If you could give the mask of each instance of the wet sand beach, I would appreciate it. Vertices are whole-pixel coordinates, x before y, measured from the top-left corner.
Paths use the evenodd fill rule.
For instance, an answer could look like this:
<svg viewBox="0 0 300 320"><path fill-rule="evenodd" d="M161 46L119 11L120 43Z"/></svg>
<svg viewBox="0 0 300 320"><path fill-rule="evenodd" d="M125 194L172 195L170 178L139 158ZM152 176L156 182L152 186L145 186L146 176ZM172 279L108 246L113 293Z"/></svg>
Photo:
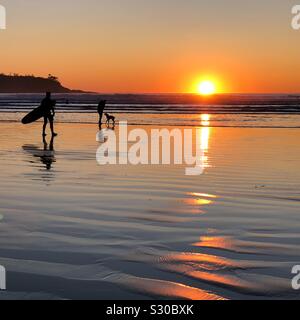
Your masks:
<svg viewBox="0 0 300 320"><path fill-rule="evenodd" d="M300 134L297 128L201 128L201 142L205 150L204 173L199 176L184 176L184 166L100 166L96 161L96 151L100 144L96 142L97 126L89 124L60 123L57 127L59 135L50 146L50 136L44 144L41 135L41 123L36 123L27 127L17 123L1 122L0 190L0 262L7 270L7 292L0 292L0 298L36 299L147 299L151 298L202 299L297 299L299 294L291 288L291 268L300 262L300 228L299 205L300 198L299 145ZM154 126L137 126L150 131Z"/></svg>

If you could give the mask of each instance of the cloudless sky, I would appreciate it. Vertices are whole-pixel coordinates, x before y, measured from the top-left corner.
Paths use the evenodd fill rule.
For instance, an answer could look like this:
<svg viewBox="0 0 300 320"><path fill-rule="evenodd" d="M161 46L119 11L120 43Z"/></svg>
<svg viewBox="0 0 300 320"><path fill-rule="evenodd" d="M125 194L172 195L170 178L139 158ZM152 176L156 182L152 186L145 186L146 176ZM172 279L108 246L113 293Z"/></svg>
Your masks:
<svg viewBox="0 0 300 320"><path fill-rule="evenodd" d="M59 77L64 85L72 88L105 92L193 92L196 83L203 78L213 78L218 84L219 90L225 92L300 92L300 31L296 31L291 28L292 6L297 4L297 0L51 0L0 0L7 10L7 30L0 32L0 72L10 73L32 74L46 76L51 73Z"/></svg>

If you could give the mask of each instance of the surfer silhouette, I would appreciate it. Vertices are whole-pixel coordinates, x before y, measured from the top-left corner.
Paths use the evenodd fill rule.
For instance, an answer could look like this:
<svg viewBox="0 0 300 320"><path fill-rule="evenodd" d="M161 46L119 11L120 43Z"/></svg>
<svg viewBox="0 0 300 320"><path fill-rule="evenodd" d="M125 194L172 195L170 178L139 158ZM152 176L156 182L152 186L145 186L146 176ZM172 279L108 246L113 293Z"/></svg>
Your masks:
<svg viewBox="0 0 300 320"><path fill-rule="evenodd" d="M99 127L101 130L102 124L102 119L105 107L106 107L106 100L103 100L99 102L98 106L97 111L99 115Z"/></svg>
<svg viewBox="0 0 300 320"><path fill-rule="evenodd" d="M52 136L57 136L57 135L54 131L54 124L55 108L56 101L51 99L51 93L47 91L46 96L43 100L42 99L41 106L43 110L44 123L43 126L43 137L47 136L46 135L46 128L49 120Z"/></svg>

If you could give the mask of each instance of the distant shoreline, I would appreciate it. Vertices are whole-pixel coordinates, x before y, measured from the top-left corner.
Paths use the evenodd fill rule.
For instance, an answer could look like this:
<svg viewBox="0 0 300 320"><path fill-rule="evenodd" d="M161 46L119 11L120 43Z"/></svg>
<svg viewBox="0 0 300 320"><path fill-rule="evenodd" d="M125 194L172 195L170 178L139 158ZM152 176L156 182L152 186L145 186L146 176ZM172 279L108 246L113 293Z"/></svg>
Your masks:
<svg viewBox="0 0 300 320"><path fill-rule="evenodd" d="M73 90L65 87L59 82L58 78L50 74L49 74L47 78L41 77L37 77L33 75L20 75L16 74L12 75L0 74L0 93L5 94L19 94L44 93L48 91L54 93L90 93L80 90Z"/></svg>

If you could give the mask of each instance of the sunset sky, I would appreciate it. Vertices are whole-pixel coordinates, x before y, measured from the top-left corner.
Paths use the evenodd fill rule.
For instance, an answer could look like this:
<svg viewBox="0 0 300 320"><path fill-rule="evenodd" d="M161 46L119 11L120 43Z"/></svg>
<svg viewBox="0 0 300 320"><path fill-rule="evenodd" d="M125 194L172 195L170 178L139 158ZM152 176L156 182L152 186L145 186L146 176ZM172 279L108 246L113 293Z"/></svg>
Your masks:
<svg viewBox="0 0 300 320"><path fill-rule="evenodd" d="M243 93L256 92L300 92L300 30L296 31L291 28L292 6L300 2L295 0L51 0L0 0L7 10L7 30L0 32L0 73L10 73L31 74L46 76L50 73L57 75L64 85L70 88L106 92L192 92L201 79L213 79L217 86L219 92L239 92Z"/></svg>

